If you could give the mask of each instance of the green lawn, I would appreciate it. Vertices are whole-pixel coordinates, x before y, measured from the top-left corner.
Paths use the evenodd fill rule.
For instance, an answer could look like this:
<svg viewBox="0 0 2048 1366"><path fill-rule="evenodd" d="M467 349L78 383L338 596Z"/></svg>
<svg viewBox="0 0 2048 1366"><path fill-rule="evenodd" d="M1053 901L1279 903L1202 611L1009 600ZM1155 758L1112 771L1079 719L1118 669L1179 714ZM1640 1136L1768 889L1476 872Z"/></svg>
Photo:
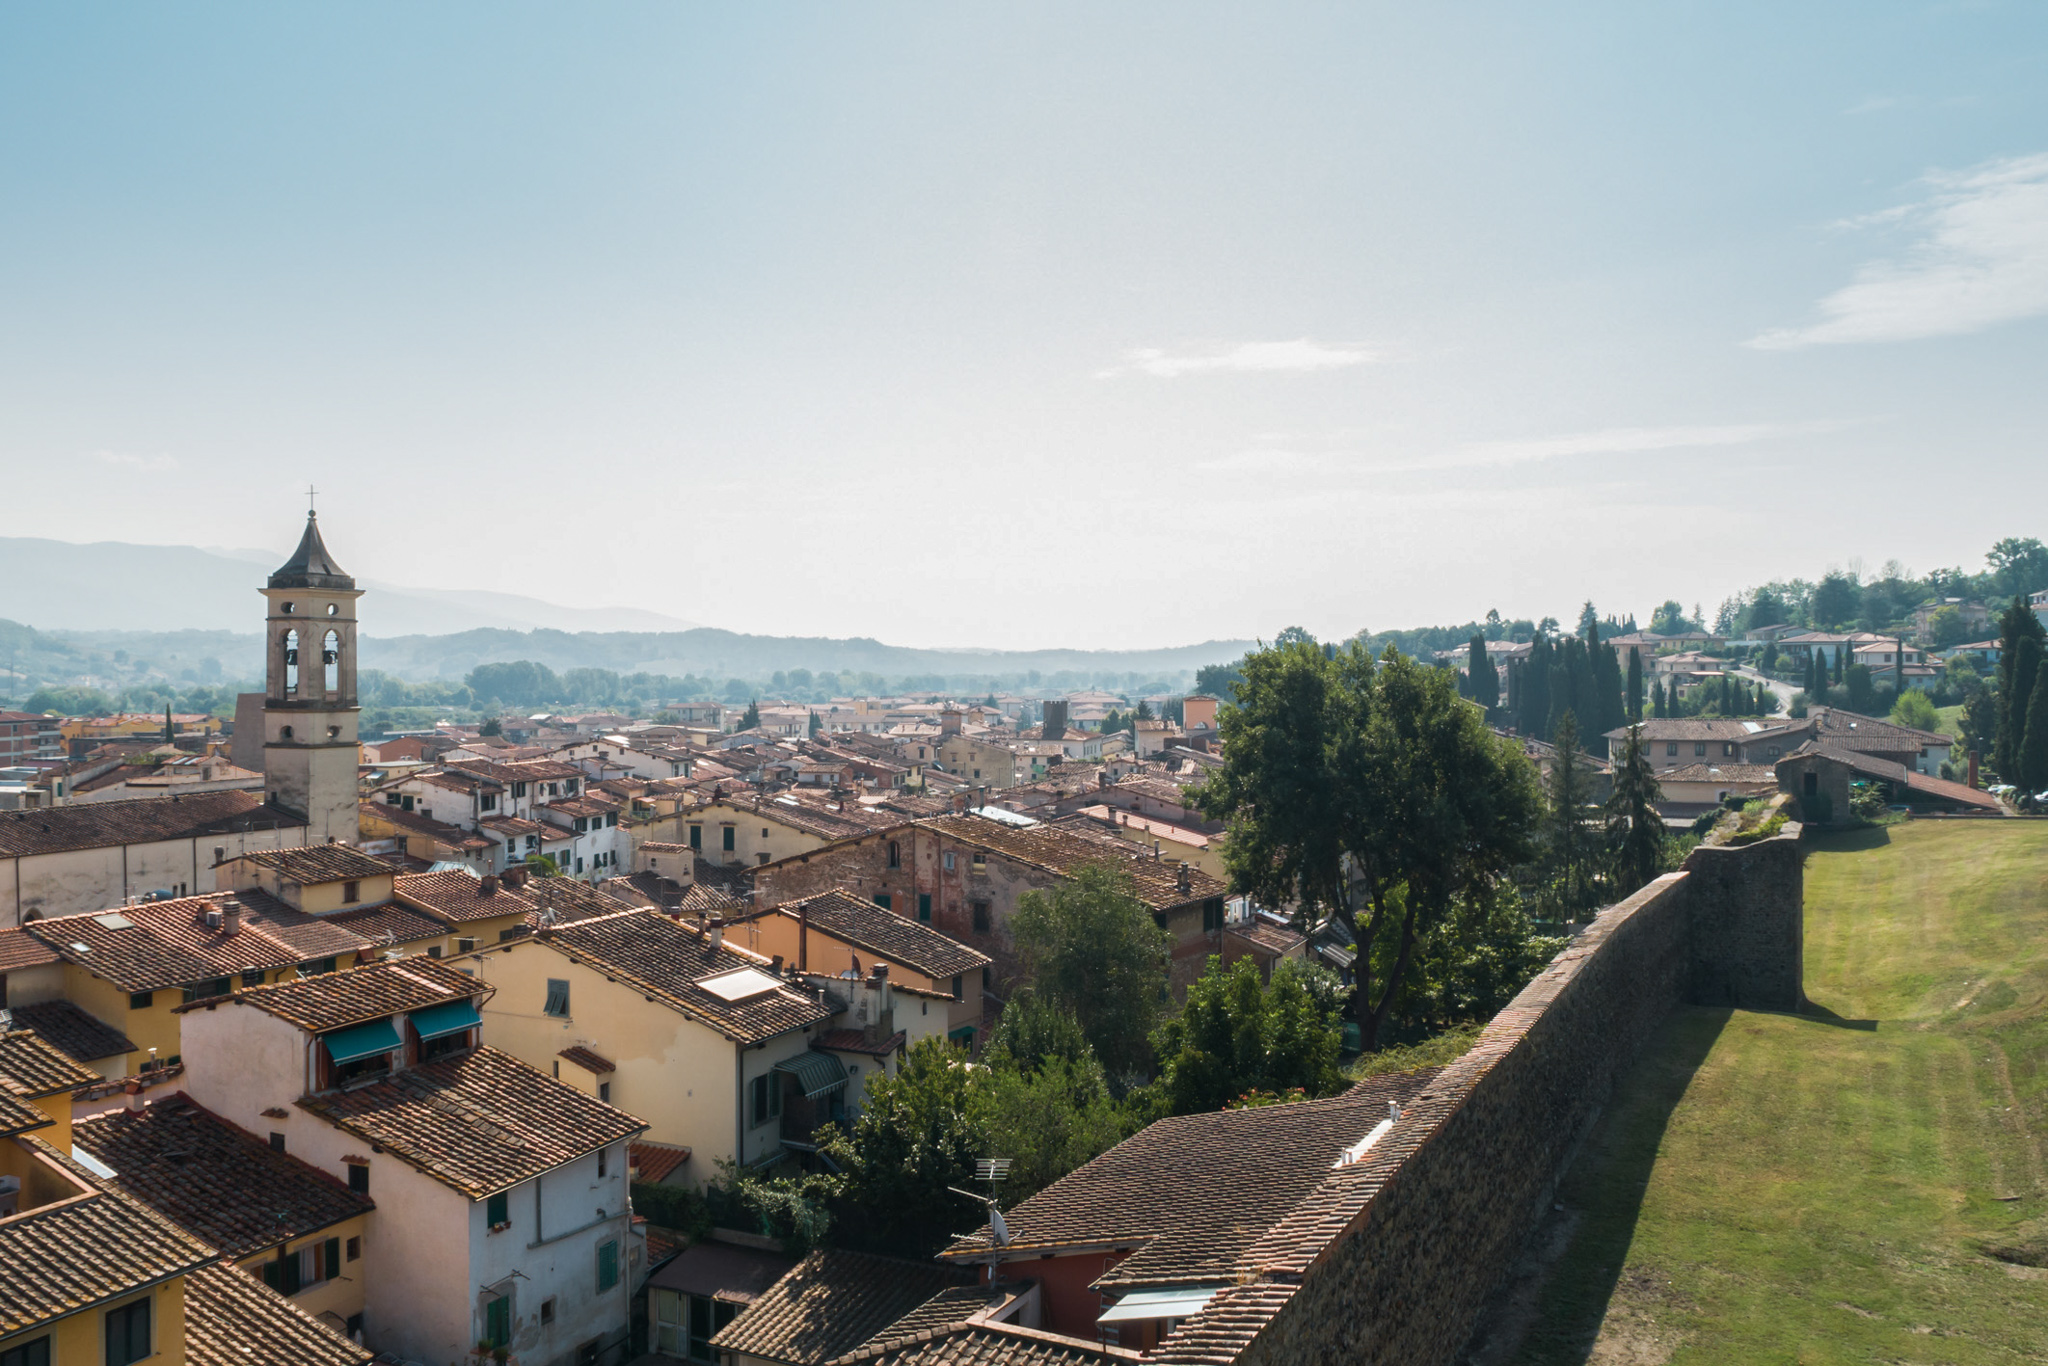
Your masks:
<svg viewBox="0 0 2048 1366"><path fill-rule="evenodd" d="M1939 721L1937 730L1957 738L1961 738L1961 717L1963 709L1961 704L1935 708Z"/></svg>
<svg viewBox="0 0 2048 1366"><path fill-rule="evenodd" d="M1541 1292L1518 1359L1528 1363L2048 1362L2048 1191L2042 1136L2048 1132L2048 822L1926 822L1824 840L1807 863L1806 989L1816 1013L1804 1016L1680 1009L1618 1093L1561 1190L1552 1229L1564 1249Z"/></svg>

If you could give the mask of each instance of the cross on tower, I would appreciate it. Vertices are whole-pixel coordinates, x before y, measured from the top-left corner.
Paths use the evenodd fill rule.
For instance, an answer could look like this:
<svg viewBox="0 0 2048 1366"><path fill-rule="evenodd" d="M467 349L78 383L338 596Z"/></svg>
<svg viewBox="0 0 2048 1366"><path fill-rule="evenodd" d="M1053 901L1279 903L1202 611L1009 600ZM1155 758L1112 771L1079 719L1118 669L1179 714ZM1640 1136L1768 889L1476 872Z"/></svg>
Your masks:
<svg viewBox="0 0 2048 1366"><path fill-rule="evenodd" d="M314 505L314 501L317 491L313 485L309 483L307 493L309 501L309 516L313 515L315 510Z"/></svg>

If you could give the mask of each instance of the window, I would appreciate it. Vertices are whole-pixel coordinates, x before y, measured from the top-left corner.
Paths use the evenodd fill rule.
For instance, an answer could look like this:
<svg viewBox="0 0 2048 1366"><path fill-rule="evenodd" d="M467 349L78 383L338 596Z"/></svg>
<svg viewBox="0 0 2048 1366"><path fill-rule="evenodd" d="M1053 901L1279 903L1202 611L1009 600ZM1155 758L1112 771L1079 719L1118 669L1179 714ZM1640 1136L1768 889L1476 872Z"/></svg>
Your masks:
<svg viewBox="0 0 2048 1366"><path fill-rule="evenodd" d="M900 844L893 840L887 843L886 860L886 866L892 869L901 867Z"/></svg>
<svg viewBox="0 0 2048 1366"><path fill-rule="evenodd" d="M29 1342L21 1343L0 1352L0 1366L51 1366L51 1338L47 1335Z"/></svg>
<svg viewBox="0 0 2048 1366"><path fill-rule="evenodd" d="M444 946L437 944L429 946L427 953L430 958L438 959L443 956Z"/></svg>
<svg viewBox="0 0 2048 1366"><path fill-rule="evenodd" d="M888 893L875 893L872 899L875 905L885 910L892 909L892 896Z"/></svg>
<svg viewBox="0 0 2048 1366"><path fill-rule="evenodd" d="M129 1008L134 1009L147 1009L153 1004L153 992L146 991L129 994Z"/></svg>
<svg viewBox="0 0 2048 1366"><path fill-rule="evenodd" d="M369 1190L370 1169L366 1163L348 1163L348 1186L351 1191L360 1194L367 1194Z"/></svg>
<svg viewBox="0 0 2048 1366"><path fill-rule="evenodd" d="M516 781L511 786L511 796L516 799L525 797L527 794L527 784L522 781Z"/></svg>
<svg viewBox="0 0 2048 1366"><path fill-rule="evenodd" d="M703 828L700 824L692 824L688 828L689 832L688 845L694 851L701 851Z"/></svg>
<svg viewBox="0 0 2048 1366"><path fill-rule="evenodd" d="M601 1102L609 1104L611 1099L611 1083L607 1081L598 1083L598 1098ZM599 1175L603 1177L605 1167L604 1154L600 1152L599 1169Z"/></svg>
<svg viewBox="0 0 2048 1366"><path fill-rule="evenodd" d="M274 1151L281 1153L286 1152L286 1136L281 1132L272 1131L268 1135L269 1146Z"/></svg>
<svg viewBox="0 0 2048 1366"><path fill-rule="evenodd" d="M955 870L955 854L951 851L947 851L942 856L942 865L944 870L949 872Z"/></svg>
<svg viewBox="0 0 2048 1366"><path fill-rule="evenodd" d="M218 978L185 986L182 990L183 999L186 1003L228 994L230 989L229 978Z"/></svg>
<svg viewBox="0 0 2048 1366"><path fill-rule="evenodd" d="M570 986L569 981L558 979L548 979L544 1013L555 1017L567 1017L570 1012L569 996Z"/></svg>
<svg viewBox="0 0 2048 1366"><path fill-rule="evenodd" d="M345 1260L353 1262L360 1259L361 1251L361 1236L347 1238L345 1246Z"/></svg>
<svg viewBox="0 0 2048 1366"><path fill-rule="evenodd" d="M600 1179L606 1178L608 1174L608 1149L600 1148L597 1153L597 1174ZM609 1083L602 1083L599 1087L601 1100L609 1101Z"/></svg>
<svg viewBox="0 0 2048 1366"><path fill-rule="evenodd" d="M773 1072L754 1078L751 1084L751 1122L753 1127L759 1127L779 1117L781 1112L781 1089L778 1078Z"/></svg>
<svg viewBox="0 0 2048 1366"><path fill-rule="evenodd" d="M1677 742L1667 742L1667 757L1676 757L1678 750Z"/></svg>
<svg viewBox="0 0 2048 1366"><path fill-rule="evenodd" d="M548 1297L542 1301L540 1308L540 1321L543 1325L552 1324L555 1318L556 1306L556 1301L554 1297Z"/></svg>
<svg viewBox="0 0 2048 1366"><path fill-rule="evenodd" d="M722 827L722 849L726 852L733 852L736 847L736 828L730 825Z"/></svg>
<svg viewBox="0 0 2048 1366"><path fill-rule="evenodd" d="M615 828L618 823L618 815L615 811L606 815L605 821L607 828Z"/></svg>
<svg viewBox="0 0 2048 1366"><path fill-rule="evenodd" d="M1704 757L1706 752L1706 747L1705 742L1695 742L1693 748L1695 757Z"/></svg>
<svg viewBox="0 0 2048 1366"><path fill-rule="evenodd" d="M970 902L972 927L975 932L984 933L990 929L990 903L984 899Z"/></svg>
<svg viewBox="0 0 2048 1366"><path fill-rule="evenodd" d="M360 900L360 881L349 880L344 882L343 893L343 903L353 903Z"/></svg>
<svg viewBox="0 0 2048 1366"><path fill-rule="evenodd" d="M359 1312L345 1319L345 1335L360 1344L362 1331L364 1323L364 1314Z"/></svg>
<svg viewBox="0 0 2048 1366"><path fill-rule="evenodd" d="M697 1295L681 1296L675 1296L678 1307L685 1298L688 1306L688 1333L687 1354L689 1360L711 1364L718 1359L718 1354L710 1345L710 1339L734 1318L740 1306Z"/></svg>
<svg viewBox="0 0 2048 1366"><path fill-rule="evenodd" d="M932 917L932 899L930 893L919 893L917 904L917 917L919 921L928 923Z"/></svg>
<svg viewBox="0 0 2048 1366"><path fill-rule="evenodd" d="M1203 905L1203 928L1205 932L1218 932L1223 928L1225 917L1224 901L1220 898L1206 899Z"/></svg>
<svg viewBox="0 0 2048 1366"><path fill-rule="evenodd" d="M329 974L337 971L337 957L327 957L305 965L302 971L309 975Z"/></svg>
<svg viewBox="0 0 2048 1366"><path fill-rule="evenodd" d="M253 969L242 972L240 979L242 986L246 988L259 986L263 985L264 975L262 969Z"/></svg>
<svg viewBox="0 0 2048 1366"><path fill-rule="evenodd" d="M1723 753L1724 757L1729 757L1734 755L1736 751L1736 746L1732 743L1724 743L1723 748Z"/></svg>
<svg viewBox="0 0 2048 1366"><path fill-rule="evenodd" d="M486 811L496 810L497 804L497 797L493 794L486 793L479 796L479 805L481 810Z"/></svg>
<svg viewBox="0 0 2048 1366"><path fill-rule="evenodd" d="M464 1051L472 1046L470 1030L461 1030L421 1042L419 1046L419 1062L426 1063Z"/></svg>
<svg viewBox="0 0 2048 1366"><path fill-rule="evenodd" d="M963 975L955 974L951 980L951 990L953 998L957 1001L964 999L964 988Z"/></svg>
<svg viewBox="0 0 2048 1366"><path fill-rule="evenodd" d="M363 1078L382 1075L390 1071L392 1053L387 1051L373 1054L336 1065L332 1080L337 1087Z"/></svg>
<svg viewBox="0 0 2048 1366"><path fill-rule="evenodd" d="M976 851L971 858L969 872L976 874L986 874L986 851Z"/></svg>
<svg viewBox="0 0 2048 1366"><path fill-rule="evenodd" d="M578 788L579 779L571 778L566 781L563 785L566 793L571 795L575 794Z"/></svg>
<svg viewBox="0 0 2048 1366"><path fill-rule="evenodd" d="M128 1366L151 1355L151 1298L145 1297L109 1311L105 1320L105 1359L108 1366Z"/></svg>
<svg viewBox="0 0 2048 1366"><path fill-rule="evenodd" d="M292 726L286 725L281 728L280 738L287 741L294 738L294 730Z"/></svg>
<svg viewBox="0 0 2048 1366"><path fill-rule="evenodd" d="M458 937L456 941L456 951L460 954L472 953L476 948L478 942L472 937Z"/></svg>
<svg viewBox="0 0 2048 1366"><path fill-rule="evenodd" d="M487 1197L486 1204L486 1221L488 1229L495 1230L509 1226L509 1192L501 1192Z"/></svg>
<svg viewBox="0 0 2048 1366"><path fill-rule="evenodd" d="M619 1284L619 1245L617 1240L608 1240L598 1246L597 1253L597 1289L600 1294L610 1291Z"/></svg>

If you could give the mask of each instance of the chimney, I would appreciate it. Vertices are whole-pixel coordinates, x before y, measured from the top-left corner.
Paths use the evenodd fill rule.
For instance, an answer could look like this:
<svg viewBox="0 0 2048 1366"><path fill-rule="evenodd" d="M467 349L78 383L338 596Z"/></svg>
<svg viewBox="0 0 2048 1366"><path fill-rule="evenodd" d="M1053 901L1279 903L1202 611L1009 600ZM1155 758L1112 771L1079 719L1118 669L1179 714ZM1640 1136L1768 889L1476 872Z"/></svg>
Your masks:
<svg viewBox="0 0 2048 1366"><path fill-rule="evenodd" d="M1183 861L1178 866L1176 877L1176 884L1178 892L1184 897L1190 895L1192 890L1191 868L1189 864Z"/></svg>
<svg viewBox="0 0 2048 1366"><path fill-rule="evenodd" d="M1978 787L1979 781L1979 753L1973 749L1968 752L1967 785L1973 789Z"/></svg>
<svg viewBox="0 0 2048 1366"><path fill-rule="evenodd" d="M485 898L492 897L498 893L500 886L500 878L495 874L487 874L480 878L478 895Z"/></svg>
<svg viewBox="0 0 2048 1366"><path fill-rule="evenodd" d="M771 971L778 977L783 976L784 964L784 960L781 954L771 955Z"/></svg>
<svg viewBox="0 0 2048 1366"><path fill-rule="evenodd" d="M242 908L238 898L229 898L223 905L223 934L231 936L237 934L241 930Z"/></svg>
<svg viewBox="0 0 2048 1366"><path fill-rule="evenodd" d="M722 946L724 929L723 917L713 914L708 919L709 943L714 949Z"/></svg>
<svg viewBox="0 0 2048 1366"><path fill-rule="evenodd" d="M143 1099L143 1084L140 1078L132 1077L126 1080L123 1086L125 1108L132 1111L140 1111L147 1107L148 1102Z"/></svg>
<svg viewBox="0 0 2048 1366"><path fill-rule="evenodd" d="M524 866L514 865L505 870L500 880L502 886L508 889L518 889L524 885L528 877L528 871Z"/></svg>

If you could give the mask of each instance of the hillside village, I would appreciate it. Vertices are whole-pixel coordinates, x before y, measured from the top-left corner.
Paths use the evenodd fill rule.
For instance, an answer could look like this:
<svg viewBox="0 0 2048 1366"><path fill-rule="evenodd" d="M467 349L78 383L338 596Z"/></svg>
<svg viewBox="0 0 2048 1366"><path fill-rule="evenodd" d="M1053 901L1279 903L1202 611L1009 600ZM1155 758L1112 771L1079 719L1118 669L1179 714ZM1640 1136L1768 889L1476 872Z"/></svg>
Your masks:
<svg viewBox="0 0 2048 1366"><path fill-rule="evenodd" d="M265 686L218 713L0 713L0 1362L107 1361L286 1362L1075 1362L1252 1360L1290 1293L1242 1291L1386 1139L1451 1084L1457 1048L1389 1072L1362 1065L1394 1043L1469 1038L1569 945L1614 932L1616 907L1654 907L1692 850L1736 854L1792 833L1918 817L2016 819L2047 785L2046 589L2005 607L1969 600L1916 606L1912 634L1745 623L1739 632L1582 621L1580 633L1495 631L1420 659L1289 639L1213 671L1214 692L672 700L641 713L516 713L364 734L356 657L375 608L309 516L297 551L264 581ZM1297 686L1416 696L1418 734L1467 766L1425 815L1358 814L1335 759L1260 755L1288 723L1270 700ZM1432 844L1461 819L1496 861L1444 867L1446 917L1510 893L1512 923L1441 931L1416 918ZM1407 821L1405 890L1390 913L1358 828ZM1983 695L2034 700L1972 724ZM1337 853L1303 852L1322 821ZM1499 969L1459 956L1483 941Z"/></svg>

